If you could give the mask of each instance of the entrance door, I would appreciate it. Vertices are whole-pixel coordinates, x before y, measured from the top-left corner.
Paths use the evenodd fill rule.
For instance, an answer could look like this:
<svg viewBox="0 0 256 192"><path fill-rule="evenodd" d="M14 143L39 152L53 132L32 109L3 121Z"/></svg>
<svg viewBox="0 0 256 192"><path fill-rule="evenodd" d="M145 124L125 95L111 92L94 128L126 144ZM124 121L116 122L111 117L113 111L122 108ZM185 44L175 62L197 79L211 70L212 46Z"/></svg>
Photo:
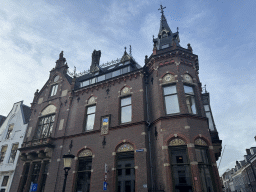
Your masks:
<svg viewBox="0 0 256 192"><path fill-rule="evenodd" d="M117 192L135 192L135 175L134 162L133 153L122 153L118 155L117 166Z"/></svg>

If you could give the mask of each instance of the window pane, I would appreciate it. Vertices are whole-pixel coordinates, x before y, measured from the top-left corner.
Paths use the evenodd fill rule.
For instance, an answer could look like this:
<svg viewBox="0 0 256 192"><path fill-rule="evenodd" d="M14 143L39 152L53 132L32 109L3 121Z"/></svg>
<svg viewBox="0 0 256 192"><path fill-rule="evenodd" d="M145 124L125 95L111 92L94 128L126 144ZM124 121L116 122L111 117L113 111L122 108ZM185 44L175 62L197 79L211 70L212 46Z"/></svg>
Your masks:
<svg viewBox="0 0 256 192"><path fill-rule="evenodd" d="M130 122L131 122L131 108L132 110L131 106L125 106L127 107L122 107L121 110L121 123Z"/></svg>
<svg viewBox="0 0 256 192"><path fill-rule="evenodd" d="M108 79L112 77L112 73L108 73L107 75L106 73L106 79Z"/></svg>
<svg viewBox="0 0 256 192"><path fill-rule="evenodd" d="M167 96L165 97L166 111L167 114L177 113L181 112L179 110L179 106L178 99L177 95L170 95L172 96Z"/></svg>
<svg viewBox="0 0 256 192"><path fill-rule="evenodd" d="M4 176L2 183L3 188L5 186L7 186L8 181L9 177L10 176Z"/></svg>
<svg viewBox="0 0 256 192"><path fill-rule="evenodd" d="M91 84L97 83L96 82L96 78L92 78L94 79L91 79Z"/></svg>
<svg viewBox="0 0 256 192"><path fill-rule="evenodd" d="M186 102L188 109L189 113L196 114L197 113L196 108L195 101L195 97L194 96L186 95Z"/></svg>
<svg viewBox="0 0 256 192"><path fill-rule="evenodd" d="M131 103L131 97L129 97L121 99L121 106L124 106L132 104Z"/></svg>
<svg viewBox="0 0 256 192"><path fill-rule="evenodd" d="M82 82L81 83L81 87L83 87L89 85L89 80Z"/></svg>
<svg viewBox="0 0 256 192"><path fill-rule="evenodd" d="M88 107L87 110L87 114L95 113L96 107L97 106L90 106L92 107Z"/></svg>
<svg viewBox="0 0 256 192"><path fill-rule="evenodd" d="M211 112L206 112L206 115L208 119L209 123L209 129L212 131L214 131L214 127L212 117L210 113Z"/></svg>
<svg viewBox="0 0 256 192"><path fill-rule="evenodd" d="M87 118L86 130L92 130L94 126L94 124L95 114L90 114L92 115L88 115Z"/></svg>
<svg viewBox="0 0 256 192"><path fill-rule="evenodd" d="M162 88L164 89L164 95L174 94L177 93L176 88L176 86L168 86L170 87L166 87Z"/></svg>
<svg viewBox="0 0 256 192"><path fill-rule="evenodd" d="M206 111L210 111L209 105L204 105L205 112Z"/></svg>
<svg viewBox="0 0 256 192"><path fill-rule="evenodd" d="M113 77L117 76L121 74L121 71L119 70L112 72L112 77Z"/></svg>
<svg viewBox="0 0 256 192"><path fill-rule="evenodd" d="M122 73L124 73L122 74L130 72L130 67L126 67L122 69Z"/></svg>
<svg viewBox="0 0 256 192"><path fill-rule="evenodd" d="M186 86L184 84L184 89L185 93L194 95L194 92L192 87Z"/></svg>
<svg viewBox="0 0 256 192"><path fill-rule="evenodd" d="M101 76L98 77L98 82L105 80L105 75L103 75Z"/></svg>

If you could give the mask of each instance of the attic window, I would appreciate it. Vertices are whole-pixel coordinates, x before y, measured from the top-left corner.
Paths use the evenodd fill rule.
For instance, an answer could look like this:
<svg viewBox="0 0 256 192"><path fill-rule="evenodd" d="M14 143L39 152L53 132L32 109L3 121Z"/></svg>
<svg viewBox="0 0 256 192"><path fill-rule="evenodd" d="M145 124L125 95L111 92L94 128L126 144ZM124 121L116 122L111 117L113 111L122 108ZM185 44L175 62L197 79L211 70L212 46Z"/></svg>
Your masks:
<svg viewBox="0 0 256 192"><path fill-rule="evenodd" d="M170 47L169 46L169 44L164 44L166 45L162 45L162 49Z"/></svg>
<svg viewBox="0 0 256 192"><path fill-rule="evenodd" d="M113 69L115 66L116 65L109 67L108 70Z"/></svg>

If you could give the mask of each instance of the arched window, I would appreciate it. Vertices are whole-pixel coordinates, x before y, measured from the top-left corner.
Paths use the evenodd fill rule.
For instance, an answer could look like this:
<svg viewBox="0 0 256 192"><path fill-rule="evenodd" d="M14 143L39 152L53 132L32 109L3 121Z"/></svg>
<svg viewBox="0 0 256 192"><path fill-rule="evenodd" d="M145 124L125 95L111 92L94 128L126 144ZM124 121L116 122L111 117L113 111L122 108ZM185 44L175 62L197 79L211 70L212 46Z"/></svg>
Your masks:
<svg viewBox="0 0 256 192"><path fill-rule="evenodd" d="M174 191L187 192L192 192L192 184L189 161L187 153L187 147L185 141L179 138L173 138L169 143L169 151L171 163L172 175L174 183L173 185L174 187Z"/></svg>
<svg viewBox="0 0 256 192"><path fill-rule="evenodd" d="M35 139L38 139L50 137L52 132L53 126L55 120L55 116L56 108L54 105L49 105L41 112L41 116L38 123L37 130L35 135Z"/></svg>
<svg viewBox="0 0 256 192"><path fill-rule="evenodd" d="M209 156L208 146L206 142L203 139L199 138L195 140L195 146L196 156L198 164L199 171L200 175L201 183L203 192L212 192L214 191L212 178L212 169L211 162Z"/></svg>
<svg viewBox="0 0 256 192"><path fill-rule="evenodd" d="M116 160L116 175L117 180L116 185L116 191L119 192L124 192L128 191L131 192L135 191L135 178L134 159L134 150L133 146L127 143L124 144L123 144L117 149Z"/></svg>
<svg viewBox="0 0 256 192"><path fill-rule="evenodd" d="M91 171L92 167L92 152L88 149L84 149L86 150L81 151L78 156L78 167L77 171L76 188L75 192L89 192L90 190Z"/></svg>

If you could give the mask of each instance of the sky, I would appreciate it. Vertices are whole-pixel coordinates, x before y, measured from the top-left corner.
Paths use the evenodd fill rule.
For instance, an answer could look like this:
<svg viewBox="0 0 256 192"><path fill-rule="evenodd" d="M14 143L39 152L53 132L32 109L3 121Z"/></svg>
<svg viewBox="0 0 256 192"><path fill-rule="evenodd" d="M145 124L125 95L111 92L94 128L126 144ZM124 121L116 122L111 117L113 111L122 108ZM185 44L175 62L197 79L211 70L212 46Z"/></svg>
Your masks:
<svg viewBox="0 0 256 192"><path fill-rule="evenodd" d="M153 47L152 36L157 36L159 28L161 15L159 11L160 4L166 6L165 15L171 30L175 33L179 27L180 45L185 48L189 42L193 49L193 53L199 56L199 75L202 85L207 85L207 90L210 94L211 106L217 130L225 148L219 169L221 175L228 168L234 167L236 160L243 160L245 149L255 146L256 111L255 88L255 79L256 69L255 64L256 56L255 52L256 38L256 18L255 13L256 1L252 0L163 0L159 1L135 0L104 0L100 1L78 0L71 1L67 0L26 0L22 1L8 0L0 0L0 7L0 99L0 115L7 116L15 102L23 100L26 105L30 106L36 89L40 90L48 79L50 70L54 67L60 52L63 51L71 72L76 67L77 72L89 69L91 62L91 55L94 49L101 50L101 64L122 57L125 47L132 46L132 55L139 64L143 67L145 55L151 56Z"/></svg>

